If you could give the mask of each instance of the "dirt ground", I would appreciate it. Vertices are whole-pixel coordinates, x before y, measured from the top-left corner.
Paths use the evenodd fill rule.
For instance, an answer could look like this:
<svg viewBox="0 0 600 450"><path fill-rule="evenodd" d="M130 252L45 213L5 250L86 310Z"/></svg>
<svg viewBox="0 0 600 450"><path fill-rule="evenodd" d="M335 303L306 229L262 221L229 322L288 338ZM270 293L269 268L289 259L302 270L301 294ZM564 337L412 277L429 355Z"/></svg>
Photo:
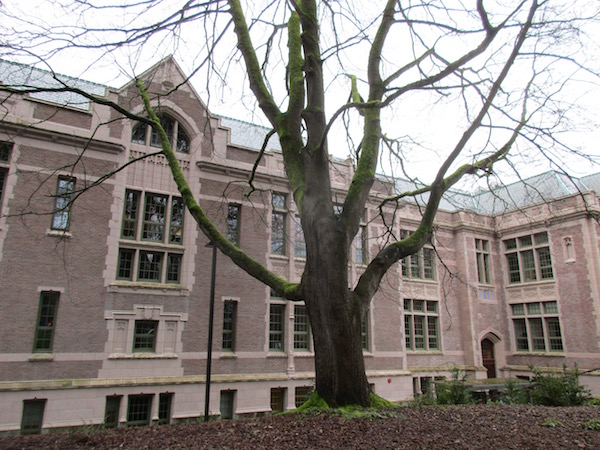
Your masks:
<svg viewBox="0 0 600 450"><path fill-rule="evenodd" d="M452 406L405 407L377 410L362 418L345 418L330 413L312 414L291 414L253 419L242 419L230 421L218 421L207 424L196 422L157 426L121 428L109 430L88 429L31 436L0 436L0 449L188 449L442 449L600 449L600 406L557 408L534 406L482 405Z"/></svg>

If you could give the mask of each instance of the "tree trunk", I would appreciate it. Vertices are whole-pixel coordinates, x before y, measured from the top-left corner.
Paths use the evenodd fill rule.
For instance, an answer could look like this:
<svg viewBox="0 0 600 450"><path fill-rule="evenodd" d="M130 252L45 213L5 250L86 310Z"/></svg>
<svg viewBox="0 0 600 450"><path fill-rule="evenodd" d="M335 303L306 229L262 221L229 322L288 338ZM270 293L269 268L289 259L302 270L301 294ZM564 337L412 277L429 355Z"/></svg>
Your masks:
<svg viewBox="0 0 600 450"><path fill-rule="evenodd" d="M307 254L313 254L307 260L304 277L305 289L305 301L312 328L315 355L316 387L318 393L332 408L352 404L369 405L369 390L362 350L361 327L361 309L357 303L352 300L348 286L348 262L347 247L342 232L330 226L312 233L313 239L307 237Z"/></svg>

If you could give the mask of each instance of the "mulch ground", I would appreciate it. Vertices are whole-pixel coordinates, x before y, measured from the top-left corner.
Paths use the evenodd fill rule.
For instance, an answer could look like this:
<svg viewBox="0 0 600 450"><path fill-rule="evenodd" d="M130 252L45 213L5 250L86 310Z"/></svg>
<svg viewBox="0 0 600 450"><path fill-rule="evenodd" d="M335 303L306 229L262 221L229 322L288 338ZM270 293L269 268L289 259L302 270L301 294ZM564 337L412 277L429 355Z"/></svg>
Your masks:
<svg viewBox="0 0 600 450"><path fill-rule="evenodd" d="M197 449L463 449L600 449L600 429L585 429L585 425L600 425L600 406L564 408L497 405L403 407L391 410L379 410L370 417L348 419L332 414L292 414L261 418L206 423L198 422L146 427L121 428L109 430L87 430L53 433L35 436L0 436L0 449Z"/></svg>

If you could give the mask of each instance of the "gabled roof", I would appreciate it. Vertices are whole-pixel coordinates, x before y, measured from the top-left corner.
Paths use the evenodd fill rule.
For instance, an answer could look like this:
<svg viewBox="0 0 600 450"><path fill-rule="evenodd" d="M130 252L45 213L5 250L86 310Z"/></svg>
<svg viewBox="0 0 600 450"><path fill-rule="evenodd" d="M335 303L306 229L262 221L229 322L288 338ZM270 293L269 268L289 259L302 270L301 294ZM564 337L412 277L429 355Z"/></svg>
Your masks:
<svg viewBox="0 0 600 450"><path fill-rule="evenodd" d="M18 90L39 89L59 89L66 86L80 89L88 93L100 96L106 96L106 87L102 85L40 69L31 66L4 60L0 60L0 83L6 86L12 87ZM90 101L79 94L68 92L32 92L28 94L30 97L60 105L78 109L86 111L90 109Z"/></svg>

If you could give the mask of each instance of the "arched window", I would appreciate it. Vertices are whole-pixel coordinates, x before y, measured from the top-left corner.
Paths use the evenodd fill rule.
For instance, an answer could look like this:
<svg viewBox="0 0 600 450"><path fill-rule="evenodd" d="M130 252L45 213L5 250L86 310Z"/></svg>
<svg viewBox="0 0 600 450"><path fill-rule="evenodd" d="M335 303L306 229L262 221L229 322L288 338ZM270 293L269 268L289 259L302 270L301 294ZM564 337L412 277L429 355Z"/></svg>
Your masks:
<svg viewBox="0 0 600 450"><path fill-rule="evenodd" d="M160 122L168 137L172 146L175 141L175 150L178 152L188 154L190 150L190 140L182 125L171 117L167 116L160 116ZM148 125L140 122L133 127L131 141L138 144L151 146L160 148L161 146L160 138L157 132L153 128L149 134L148 131Z"/></svg>

